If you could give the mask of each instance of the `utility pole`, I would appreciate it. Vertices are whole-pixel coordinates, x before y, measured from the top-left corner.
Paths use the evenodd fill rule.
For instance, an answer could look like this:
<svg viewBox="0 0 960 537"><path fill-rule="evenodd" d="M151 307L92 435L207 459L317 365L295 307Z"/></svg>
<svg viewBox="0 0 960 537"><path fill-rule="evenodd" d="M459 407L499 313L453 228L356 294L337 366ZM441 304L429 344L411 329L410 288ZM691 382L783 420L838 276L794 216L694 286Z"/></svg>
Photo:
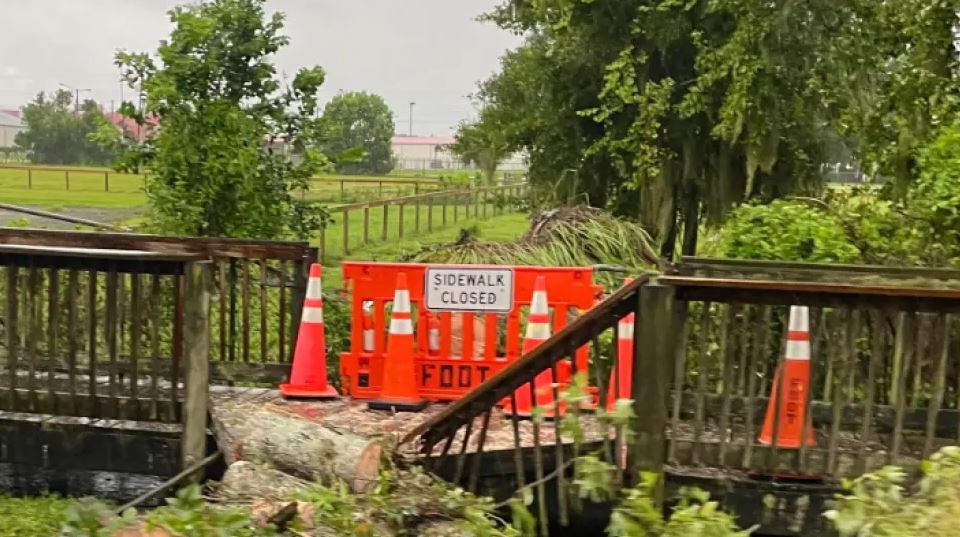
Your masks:
<svg viewBox="0 0 960 537"><path fill-rule="evenodd" d="M66 84L60 83L60 85L66 89L74 89L75 95L75 114L79 114L79 100L80 100L79 96L81 91L89 92L93 90L89 88L72 88Z"/></svg>
<svg viewBox="0 0 960 537"><path fill-rule="evenodd" d="M415 103L416 102L410 102L409 105L409 130L408 134L409 136L413 136L413 110Z"/></svg>

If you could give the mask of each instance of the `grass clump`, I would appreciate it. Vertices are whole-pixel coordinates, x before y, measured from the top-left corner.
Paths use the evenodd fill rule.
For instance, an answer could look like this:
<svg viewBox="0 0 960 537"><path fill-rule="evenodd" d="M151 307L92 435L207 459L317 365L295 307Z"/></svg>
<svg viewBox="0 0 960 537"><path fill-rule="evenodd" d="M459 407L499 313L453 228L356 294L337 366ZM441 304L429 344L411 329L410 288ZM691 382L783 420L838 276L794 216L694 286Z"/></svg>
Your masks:
<svg viewBox="0 0 960 537"><path fill-rule="evenodd" d="M428 247L404 259L410 261L435 263L526 265L531 266L589 266L598 264L619 265L631 272L656 265L658 260L653 240L639 224L617 218L602 210L583 207L557 209L540 213L531 220L529 230L518 240L512 243L493 243L476 241L472 233L462 233L456 242Z"/></svg>

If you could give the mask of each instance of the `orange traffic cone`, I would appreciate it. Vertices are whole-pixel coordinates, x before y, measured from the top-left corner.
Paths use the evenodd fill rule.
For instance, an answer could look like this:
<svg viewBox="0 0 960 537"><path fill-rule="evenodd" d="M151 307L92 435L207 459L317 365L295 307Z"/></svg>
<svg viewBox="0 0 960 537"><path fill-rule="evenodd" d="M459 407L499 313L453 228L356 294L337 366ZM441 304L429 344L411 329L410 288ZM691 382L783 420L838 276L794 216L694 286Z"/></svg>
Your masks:
<svg viewBox="0 0 960 537"><path fill-rule="evenodd" d="M551 337L551 332L545 278L539 275L535 282L522 350L524 356ZM554 380L552 369L547 369L536 376L533 382L536 405L543 408L545 416L551 417L555 414L553 386ZM534 400L531 396L530 384L525 384L516 390L514 396L516 404L516 416L527 418L532 416ZM562 360L557 366L558 376L562 378L569 377L568 364ZM504 413L508 415L514 414L511 402L508 398L505 402Z"/></svg>
<svg viewBox="0 0 960 537"><path fill-rule="evenodd" d="M416 378L414 357L415 347L413 325L409 290L405 273L398 273L389 332L381 392L376 399L368 402L368 408L376 410L419 411L427 406L427 401L419 395Z"/></svg>
<svg viewBox="0 0 960 537"><path fill-rule="evenodd" d="M618 322L617 362L611 371L608 386L607 411L613 411L617 399L631 399L632 374L634 353L634 338L635 314L631 313ZM633 279L626 278L623 285L629 284Z"/></svg>
<svg viewBox="0 0 960 537"><path fill-rule="evenodd" d="M810 385L810 357L809 312L807 306L792 306L790 310L785 356L775 375L764 423L759 441L763 445L773 445L774 432L780 387L784 388L787 396L779 402L779 421L776 434L776 446L782 448L795 449L800 447L806 415L805 403ZM810 447L815 445L815 438L811 427L807 432L806 446Z"/></svg>
<svg viewBox="0 0 960 537"><path fill-rule="evenodd" d="M286 397L311 398L335 398L340 396L328 382L326 356L321 277L321 268L319 264L311 264L309 278L295 350L290 382L279 386L282 395Z"/></svg>

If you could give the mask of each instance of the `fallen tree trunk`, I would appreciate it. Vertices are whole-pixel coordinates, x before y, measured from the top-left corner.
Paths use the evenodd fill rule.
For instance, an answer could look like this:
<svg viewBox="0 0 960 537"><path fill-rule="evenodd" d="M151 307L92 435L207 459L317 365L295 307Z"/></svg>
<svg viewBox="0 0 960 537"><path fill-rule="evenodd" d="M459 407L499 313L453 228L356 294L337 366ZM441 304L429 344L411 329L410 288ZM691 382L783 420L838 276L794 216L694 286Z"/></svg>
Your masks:
<svg viewBox="0 0 960 537"><path fill-rule="evenodd" d="M252 502L256 500L276 501L287 500L306 490L310 486L310 482L301 479L272 468L247 461L238 461L228 468L220 482L214 485L216 496L219 500L235 502Z"/></svg>
<svg viewBox="0 0 960 537"><path fill-rule="evenodd" d="M380 443L349 433L338 431L314 422L294 418L266 410L259 409L245 417L242 428L234 435L235 446L233 452L237 459L267 464L276 469L300 478L328 485L338 480L344 480L355 493L369 490L376 483L379 474L382 451Z"/></svg>

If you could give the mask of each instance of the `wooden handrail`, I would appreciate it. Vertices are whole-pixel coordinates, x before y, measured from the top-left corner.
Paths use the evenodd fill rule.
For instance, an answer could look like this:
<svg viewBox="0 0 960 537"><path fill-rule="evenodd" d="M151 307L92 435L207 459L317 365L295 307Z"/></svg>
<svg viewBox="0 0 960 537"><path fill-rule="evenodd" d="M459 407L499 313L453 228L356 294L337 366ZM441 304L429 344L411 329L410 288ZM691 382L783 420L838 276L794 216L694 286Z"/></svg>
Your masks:
<svg viewBox="0 0 960 537"><path fill-rule="evenodd" d="M484 413L539 374L570 355L576 349L590 342L595 336L612 327L621 319L636 310L639 290L650 281L654 275L647 273L621 288L568 325L541 345L506 367L462 398L453 403L443 411L415 428L401 440L401 445L421 436L424 452L428 452L435 443L451 435L459 428Z"/></svg>
<svg viewBox="0 0 960 537"><path fill-rule="evenodd" d="M299 261L310 257L311 248L307 242L272 241L246 239L179 237L126 233L99 233L12 228L0 228L0 244L6 245L89 248L96 249L141 250L176 255L198 255L218 257L259 258Z"/></svg>

